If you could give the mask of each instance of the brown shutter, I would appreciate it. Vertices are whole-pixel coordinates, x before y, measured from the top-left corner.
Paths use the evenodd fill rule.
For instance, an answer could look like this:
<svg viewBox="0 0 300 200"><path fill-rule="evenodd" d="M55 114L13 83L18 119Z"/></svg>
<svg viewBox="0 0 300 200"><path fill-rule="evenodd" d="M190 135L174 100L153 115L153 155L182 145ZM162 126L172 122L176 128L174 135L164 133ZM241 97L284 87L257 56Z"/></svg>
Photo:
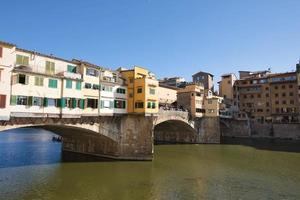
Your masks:
<svg viewBox="0 0 300 200"><path fill-rule="evenodd" d="M6 106L6 95L0 95L0 108L5 108Z"/></svg>
<svg viewBox="0 0 300 200"><path fill-rule="evenodd" d="M3 57L3 49L4 48L0 47L0 57Z"/></svg>

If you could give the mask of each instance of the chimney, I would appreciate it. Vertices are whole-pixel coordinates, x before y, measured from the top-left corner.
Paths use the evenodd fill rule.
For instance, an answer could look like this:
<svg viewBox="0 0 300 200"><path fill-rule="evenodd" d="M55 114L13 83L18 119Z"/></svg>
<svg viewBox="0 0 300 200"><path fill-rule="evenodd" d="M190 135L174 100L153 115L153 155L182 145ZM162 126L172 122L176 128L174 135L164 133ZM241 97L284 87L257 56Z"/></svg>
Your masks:
<svg viewBox="0 0 300 200"><path fill-rule="evenodd" d="M299 63L297 64L296 65L296 72L299 73L300 73L300 59L299 58Z"/></svg>

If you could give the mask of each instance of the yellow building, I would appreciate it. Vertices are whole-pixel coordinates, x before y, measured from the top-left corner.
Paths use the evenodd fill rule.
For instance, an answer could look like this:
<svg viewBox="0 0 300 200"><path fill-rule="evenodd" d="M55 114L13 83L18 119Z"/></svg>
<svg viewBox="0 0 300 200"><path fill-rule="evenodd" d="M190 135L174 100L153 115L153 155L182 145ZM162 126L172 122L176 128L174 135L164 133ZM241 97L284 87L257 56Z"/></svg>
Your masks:
<svg viewBox="0 0 300 200"><path fill-rule="evenodd" d="M128 92L128 104L127 109L128 113L142 113L149 114L158 113L158 94L157 96L158 82L152 74L146 69L139 67L135 66L134 68L129 70L125 70L119 69L123 78L124 78L127 84Z"/></svg>

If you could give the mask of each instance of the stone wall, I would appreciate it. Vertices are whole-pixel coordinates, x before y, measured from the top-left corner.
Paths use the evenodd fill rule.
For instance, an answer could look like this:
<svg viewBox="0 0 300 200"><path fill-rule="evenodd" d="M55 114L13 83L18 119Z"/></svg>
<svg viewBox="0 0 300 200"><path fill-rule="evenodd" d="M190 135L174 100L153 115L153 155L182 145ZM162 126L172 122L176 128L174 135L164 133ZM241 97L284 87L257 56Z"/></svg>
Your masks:
<svg viewBox="0 0 300 200"><path fill-rule="evenodd" d="M152 160L153 156L153 125L154 117L149 116L147 117L143 115L135 115L124 115L121 120L121 126L120 151L120 159L147 160Z"/></svg>
<svg viewBox="0 0 300 200"><path fill-rule="evenodd" d="M224 119L220 119L220 127L221 135L227 137L249 137L251 133L250 134L250 129L248 121L244 120L238 120Z"/></svg>
<svg viewBox="0 0 300 200"><path fill-rule="evenodd" d="M243 120L221 119L221 132L222 136L229 137L248 137L267 138L271 138L294 139L300 139L300 124L298 123L293 123L295 124L290 123L286 124L282 123L261 123L254 121L248 122L247 120Z"/></svg>
<svg viewBox="0 0 300 200"><path fill-rule="evenodd" d="M205 117L201 118L196 118L195 121L195 130L197 131L198 135L198 143L220 143L220 124L219 117Z"/></svg>

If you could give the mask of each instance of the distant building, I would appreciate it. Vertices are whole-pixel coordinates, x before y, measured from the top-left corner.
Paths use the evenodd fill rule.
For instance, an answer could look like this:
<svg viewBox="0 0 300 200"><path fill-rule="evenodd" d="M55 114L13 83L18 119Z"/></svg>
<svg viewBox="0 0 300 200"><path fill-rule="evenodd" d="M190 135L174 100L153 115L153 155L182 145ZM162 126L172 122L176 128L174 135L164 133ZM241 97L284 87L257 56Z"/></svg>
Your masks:
<svg viewBox="0 0 300 200"><path fill-rule="evenodd" d="M185 84L187 85L183 88L180 88L177 92L177 104L178 108L180 108L188 110L193 118L196 117L203 117L205 111L203 107L204 93L204 88L202 84L199 84L191 83L189 84Z"/></svg>
<svg viewBox="0 0 300 200"><path fill-rule="evenodd" d="M167 85L160 83L159 82L158 92L158 96L159 106L163 106L176 107L177 99L177 94L178 88Z"/></svg>
<svg viewBox="0 0 300 200"><path fill-rule="evenodd" d="M198 83L202 83L204 85L204 89L207 91L208 90L212 90L210 91L214 92L213 77L213 75L209 73L200 71L198 72L193 75L192 74L193 82Z"/></svg>
<svg viewBox="0 0 300 200"><path fill-rule="evenodd" d="M233 88L234 82L235 82L237 78L236 78L235 74L231 73L229 74L225 74L221 76L221 81L217 82L219 83L219 96L223 97L225 99L233 100Z"/></svg>
<svg viewBox="0 0 300 200"><path fill-rule="evenodd" d="M295 72L279 73L272 73L268 70L265 71L255 72L249 72L248 75L243 72L240 79L235 81L234 88L234 103L238 108L240 113L246 113L249 118L262 122L266 121L289 122L299 122L299 83L297 80L297 75L299 79L299 73Z"/></svg>
<svg viewBox="0 0 300 200"><path fill-rule="evenodd" d="M207 96L206 98L205 96L204 103L205 115L207 117L216 117L220 116L220 111L222 103L223 98L218 96Z"/></svg>
<svg viewBox="0 0 300 200"><path fill-rule="evenodd" d="M159 82L165 85L167 85L171 86L176 87L180 86L184 81L185 83L185 79L181 77L173 77L169 78L165 78L161 80L159 80Z"/></svg>

